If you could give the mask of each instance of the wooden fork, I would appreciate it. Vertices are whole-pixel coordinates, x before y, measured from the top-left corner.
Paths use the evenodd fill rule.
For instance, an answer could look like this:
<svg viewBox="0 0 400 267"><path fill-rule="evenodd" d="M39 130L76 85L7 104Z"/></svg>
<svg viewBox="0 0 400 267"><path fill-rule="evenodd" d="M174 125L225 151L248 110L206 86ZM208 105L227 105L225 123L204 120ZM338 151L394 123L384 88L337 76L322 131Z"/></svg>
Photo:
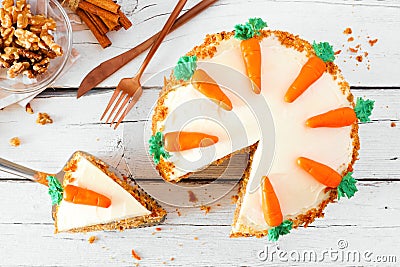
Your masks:
<svg viewBox="0 0 400 267"><path fill-rule="evenodd" d="M150 50L142 64L137 74L132 78L124 78L120 81L109 102L100 120L104 120L103 119L111 107L113 107L107 118L106 123L110 122L110 120L115 111L119 107L112 120L110 126L115 124L114 129L116 129L121 122L137 102L141 96L143 92L142 87L140 83L140 79L145 69L167 34L170 30L174 22L183 8L187 1L188 0L179 0L178 4L177 4ZM114 103L117 98L117 100L114 105Z"/></svg>

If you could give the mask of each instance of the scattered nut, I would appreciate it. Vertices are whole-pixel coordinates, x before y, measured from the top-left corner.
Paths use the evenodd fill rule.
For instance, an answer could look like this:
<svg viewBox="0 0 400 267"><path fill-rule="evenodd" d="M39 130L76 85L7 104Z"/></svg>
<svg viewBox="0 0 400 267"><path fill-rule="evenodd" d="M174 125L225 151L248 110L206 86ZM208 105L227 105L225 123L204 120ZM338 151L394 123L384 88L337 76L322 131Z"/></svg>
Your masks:
<svg viewBox="0 0 400 267"><path fill-rule="evenodd" d="M94 243L97 239L97 237L95 236L90 236L88 240L88 241L90 244Z"/></svg>
<svg viewBox="0 0 400 267"><path fill-rule="evenodd" d="M12 138L11 138L9 142L10 142L11 146L12 146L16 147L20 145L21 142L19 138L18 137L14 137Z"/></svg>
<svg viewBox="0 0 400 267"><path fill-rule="evenodd" d="M28 103L25 108L26 112L29 114L33 114L34 113L32 108L30 104L31 103Z"/></svg>
<svg viewBox="0 0 400 267"><path fill-rule="evenodd" d="M43 125L50 123L53 123L53 121L50 116L46 113L39 113L37 118L36 123Z"/></svg>

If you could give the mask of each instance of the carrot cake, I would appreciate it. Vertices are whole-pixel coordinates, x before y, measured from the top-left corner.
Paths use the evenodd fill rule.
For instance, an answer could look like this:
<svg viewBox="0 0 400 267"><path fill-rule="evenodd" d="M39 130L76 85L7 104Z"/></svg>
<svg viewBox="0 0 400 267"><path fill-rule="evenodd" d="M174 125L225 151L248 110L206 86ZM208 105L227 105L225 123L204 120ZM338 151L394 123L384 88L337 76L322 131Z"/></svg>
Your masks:
<svg viewBox="0 0 400 267"><path fill-rule="evenodd" d="M248 166L241 179L238 199L231 233L232 237L268 235L269 240L277 240L280 235L286 234L293 228L310 224L317 217L322 217L325 206L343 196L352 197L357 190L352 172L359 148L358 121L368 121L374 102L359 98L355 104L349 86L334 63L334 52L328 42L308 42L290 33L268 29L266 23L255 17L244 24L235 25L234 31L207 35L204 42L180 58L170 77L166 81L155 108L152 120L152 136L149 141L151 155L161 176L168 181L177 182L213 163L219 163L236 153L250 151Z"/></svg>
<svg viewBox="0 0 400 267"><path fill-rule="evenodd" d="M156 201L149 196L136 185L120 179L109 168L105 163L83 152L76 152L64 168L65 175L62 184L53 176L47 176L49 188L49 192L52 198L53 205L56 205L54 210L55 226L55 232L85 232L103 230L122 230L130 228L153 225L162 222L166 216L166 211L158 205Z"/></svg>

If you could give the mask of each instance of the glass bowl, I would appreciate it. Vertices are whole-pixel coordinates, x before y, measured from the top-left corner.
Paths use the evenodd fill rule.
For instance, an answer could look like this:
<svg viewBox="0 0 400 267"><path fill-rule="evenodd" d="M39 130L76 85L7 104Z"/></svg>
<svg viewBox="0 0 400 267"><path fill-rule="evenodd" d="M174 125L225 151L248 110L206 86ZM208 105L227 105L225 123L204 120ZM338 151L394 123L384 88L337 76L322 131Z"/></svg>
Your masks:
<svg viewBox="0 0 400 267"><path fill-rule="evenodd" d="M2 90L14 93L23 93L39 91L48 87L59 77L66 65L70 56L72 48L72 29L71 24L67 15L60 3L56 0L49 0L47 8L47 17L52 17L55 21L58 29L52 33L55 42L61 46L63 51L63 55L50 60L49 66L46 72L37 76L35 79L30 79L23 75L19 75L15 78L9 78L6 73L8 69L4 68L1 68L0 81L0 90Z"/></svg>

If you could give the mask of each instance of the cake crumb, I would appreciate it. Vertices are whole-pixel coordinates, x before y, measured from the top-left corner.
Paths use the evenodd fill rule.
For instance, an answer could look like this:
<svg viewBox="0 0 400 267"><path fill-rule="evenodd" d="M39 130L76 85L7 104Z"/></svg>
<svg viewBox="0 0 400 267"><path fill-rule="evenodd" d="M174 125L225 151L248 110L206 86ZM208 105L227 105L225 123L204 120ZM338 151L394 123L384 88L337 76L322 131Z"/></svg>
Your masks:
<svg viewBox="0 0 400 267"><path fill-rule="evenodd" d="M29 114L34 114L34 112L29 102L25 107L25 111Z"/></svg>
<svg viewBox="0 0 400 267"><path fill-rule="evenodd" d="M375 45L378 41L378 39L373 39L375 40L370 40L368 41L371 47Z"/></svg>
<svg viewBox="0 0 400 267"><path fill-rule="evenodd" d="M189 202L198 202L198 200L196 196L193 191L189 190L188 192L189 196Z"/></svg>
<svg viewBox="0 0 400 267"><path fill-rule="evenodd" d="M139 265L139 263L137 263L136 262L135 267L138 267Z"/></svg>
<svg viewBox="0 0 400 267"><path fill-rule="evenodd" d="M37 118L36 123L43 125L50 123L50 124L54 122L53 121L50 116L46 113L39 113Z"/></svg>
<svg viewBox="0 0 400 267"><path fill-rule="evenodd" d="M359 50L355 48L351 48L350 46L349 50L350 52L357 53L358 51Z"/></svg>
<svg viewBox="0 0 400 267"><path fill-rule="evenodd" d="M396 123L394 122L392 122L390 126L392 127L396 127Z"/></svg>
<svg viewBox="0 0 400 267"><path fill-rule="evenodd" d="M341 50L338 50L334 52L334 55L337 55L341 53Z"/></svg>
<svg viewBox="0 0 400 267"><path fill-rule="evenodd" d="M88 241L90 244L94 243L97 239L97 237L95 236L90 236L88 240Z"/></svg>
<svg viewBox="0 0 400 267"><path fill-rule="evenodd" d="M347 34L352 34L352 29L348 27L349 28L346 28L343 32L343 33L349 35Z"/></svg>
<svg viewBox="0 0 400 267"><path fill-rule="evenodd" d="M239 197L237 196L239 195L234 195L232 196L231 197L231 204L236 204L236 202L237 202Z"/></svg>
<svg viewBox="0 0 400 267"><path fill-rule="evenodd" d="M18 147L21 143L20 139L18 137L14 137L9 140L11 141L9 141L11 146Z"/></svg>
<svg viewBox="0 0 400 267"><path fill-rule="evenodd" d="M356 59L358 62L362 62L363 60L363 56L362 55L358 55L356 58Z"/></svg>
<svg viewBox="0 0 400 267"><path fill-rule="evenodd" d="M137 260L141 260L141 257L136 253L134 249L132 249L131 253L133 258L135 258Z"/></svg>
<svg viewBox="0 0 400 267"><path fill-rule="evenodd" d="M194 240L199 240L199 238L198 237L194 237Z"/></svg>
<svg viewBox="0 0 400 267"><path fill-rule="evenodd" d="M165 260L164 262L163 260L162 264L166 264Z"/></svg>
<svg viewBox="0 0 400 267"><path fill-rule="evenodd" d="M157 231L161 231L163 229L159 227L158 227L154 229Z"/></svg>
<svg viewBox="0 0 400 267"><path fill-rule="evenodd" d="M208 214L211 209L211 206L207 206L203 205L200 207L200 210L204 210L206 215L207 214Z"/></svg>
<svg viewBox="0 0 400 267"><path fill-rule="evenodd" d="M178 209L177 207L176 210L177 214L180 218L181 214L181 213Z"/></svg>
<svg viewBox="0 0 400 267"><path fill-rule="evenodd" d="M354 37L349 37L347 41L349 42L353 42L354 41Z"/></svg>
<svg viewBox="0 0 400 267"><path fill-rule="evenodd" d="M171 256L170 261L174 261L175 259L176 258L172 257Z"/></svg>

